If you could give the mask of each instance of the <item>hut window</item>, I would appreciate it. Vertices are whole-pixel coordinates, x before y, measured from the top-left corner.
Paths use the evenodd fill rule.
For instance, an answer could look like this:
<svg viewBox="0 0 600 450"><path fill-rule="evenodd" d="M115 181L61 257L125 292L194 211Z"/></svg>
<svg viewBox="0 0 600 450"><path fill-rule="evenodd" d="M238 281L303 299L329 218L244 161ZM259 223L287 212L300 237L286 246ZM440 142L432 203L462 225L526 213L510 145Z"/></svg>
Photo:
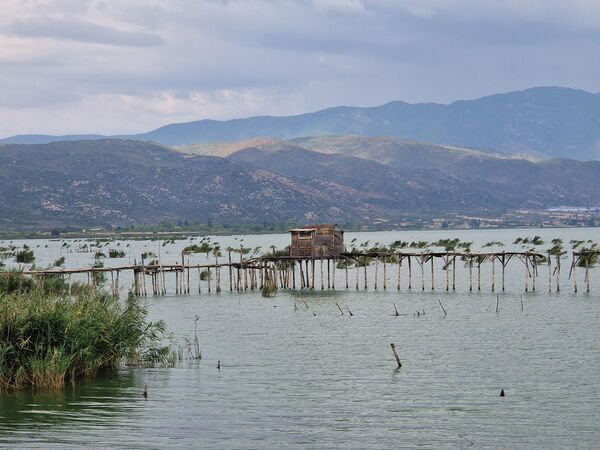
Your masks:
<svg viewBox="0 0 600 450"><path fill-rule="evenodd" d="M312 237L312 231L302 231L298 233L298 238L301 239L311 239Z"/></svg>

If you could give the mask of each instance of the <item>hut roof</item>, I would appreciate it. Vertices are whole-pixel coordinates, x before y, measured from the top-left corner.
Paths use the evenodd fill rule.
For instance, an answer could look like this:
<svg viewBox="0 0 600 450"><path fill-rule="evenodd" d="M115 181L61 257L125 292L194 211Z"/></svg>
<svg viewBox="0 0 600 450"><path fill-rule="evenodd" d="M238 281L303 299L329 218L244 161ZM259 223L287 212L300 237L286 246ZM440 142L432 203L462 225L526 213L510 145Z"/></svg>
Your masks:
<svg viewBox="0 0 600 450"><path fill-rule="evenodd" d="M308 225L303 227L291 229L290 228L289 232L313 231L314 230L326 228L332 228L337 229L341 231L341 228L336 224L319 224L315 225Z"/></svg>

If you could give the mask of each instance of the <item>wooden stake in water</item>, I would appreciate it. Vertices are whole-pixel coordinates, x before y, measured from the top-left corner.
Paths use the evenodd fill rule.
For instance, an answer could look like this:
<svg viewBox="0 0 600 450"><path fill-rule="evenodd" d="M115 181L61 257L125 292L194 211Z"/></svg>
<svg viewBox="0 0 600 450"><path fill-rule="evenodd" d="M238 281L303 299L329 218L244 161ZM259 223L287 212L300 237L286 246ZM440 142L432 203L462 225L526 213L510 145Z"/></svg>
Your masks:
<svg viewBox="0 0 600 450"><path fill-rule="evenodd" d="M402 364L399 356L396 350L395 344L393 343L390 344L390 345L397 363L398 368L402 368Z"/></svg>

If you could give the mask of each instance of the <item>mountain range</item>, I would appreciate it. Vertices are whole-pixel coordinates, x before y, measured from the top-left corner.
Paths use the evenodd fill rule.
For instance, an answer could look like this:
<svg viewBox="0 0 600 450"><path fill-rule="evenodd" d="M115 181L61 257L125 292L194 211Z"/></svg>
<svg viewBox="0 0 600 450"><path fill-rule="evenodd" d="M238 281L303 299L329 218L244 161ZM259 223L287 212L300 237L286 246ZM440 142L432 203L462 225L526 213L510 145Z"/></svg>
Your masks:
<svg viewBox="0 0 600 450"><path fill-rule="evenodd" d="M596 206L600 197L600 162L563 159L539 159L453 146L430 144L389 137L341 136L319 136L284 140L276 138L256 138L241 141L185 145L174 148L151 142L116 139L66 141L43 144L0 144L0 228L102 227L157 224L163 222L242 224L329 222L365 224L381 221L396 223L407 217L436 216L461 213L489 216L520 208L545 208L559 205Z"/></svg>
<svg viewBox="0 0 600 450"><path fill-rule="evenodd" d="M386 136L450 145L486 149L507 153L519 153L584 160L600 160L600 95L574 89L555 87L540 87L445 104L426 103L414 104L397 101L374 107L335 107L311 113L285 117L261 116L224 121L204 120L166 125L155 130L140 134L116 136L110 138L150 141L170 146L248 139L265 136L288 139L306 136L335 135ZM0 143L44 143L60 141L103 139L107 136L93 135L49 136L43 135L21 135L2 139Z"/></svg>

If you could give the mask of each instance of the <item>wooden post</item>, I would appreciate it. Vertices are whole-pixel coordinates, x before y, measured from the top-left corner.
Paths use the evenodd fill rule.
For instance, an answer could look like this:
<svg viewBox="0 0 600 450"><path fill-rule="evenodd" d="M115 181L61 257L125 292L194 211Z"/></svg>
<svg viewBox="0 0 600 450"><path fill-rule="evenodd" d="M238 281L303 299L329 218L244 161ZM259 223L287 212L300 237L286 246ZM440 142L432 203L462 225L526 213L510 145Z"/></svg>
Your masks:
<svg viewBox="0 0 600 450"><path fill-rule="evenodd" d="M229 275L229 289L231 293L233 290L233 286L232 279L233 275L232 266L231 249L229 246L228 251L228 261L229 265L228 269Z"/></svg>
<svg viewBox="0 0 600 450"><path fill-rule="evenodd" d="M453 251L452 266L452 286L454 292L456 289L456 255Z"/></svg>
<svg viewBox="0 0 600 450"><path fill-rule="evenodd" d="M187 264L186 273L187 281L186 286L187 284L187 292L189 295L190 291L190 264L189 259L188 257Z"/></svg>
<svg viewBox="0 0 600 450"><path fill-rule="evenodd" d="M575 253L573 252L572 272L574 288L574 292L577 293L578 289L577 288L576 267Z"/></svg>
<svg viewBox="0 0 600 450"><path fill-rule="evenodd" d="M399 369L400 368L403 367L402 366L400 358L396 350L395 344L393 343L390 344Z"/></svg>
<svg viewBox="0 0 600 450"><path fill-rule="evenodd" d="M218 259L218 254L215 254L215 262L216 282L216 292L219 293L221 292L221 282L220 278L221 270Z"/></svg>
<svg viewBox="0 0 600 450"><path fill-rule="evenodd" d="M408 255L408 260L409 278L408 289L411 290L412 290L412 272L411 255Z"/></svg>
<svg viewBox="0 0 600 450"><path fill-rule="evenodd" d="M434 257L435 256L431 255L431 290L433 291L435 287L434 272Z"/></svg>
<svg viewBox="0 0 600 450"><path fill-rule="evenodd" d="M585 276L586 288L586 292L589 293L590 291L589 269L589 257L585 256Z"/></svg>
<svg viewBox="0 0 600 450"><path fill-rule="evenodd" d="M201 268L199 267L197 267L198 277L198 294L201 294Z"/></svg>
<svg viewBox="0 0 600 450"><path fill-rule="evenodd" d="M387 255L384 255L383 266L383 289L386 290L387 288Z"/></svg>
<svg viewBox="0 0 600 450"><path fill-rule="evenodd" d="M140 296L139 277L139 273L136 268L135 270L134 268L134 276L133 280L134 284L134 291L136 296Z"/></svg>
<svg viewBox="0 0 600 450"><path fill-rule="evenodd" d="M529 273L528 260L528 256L526 255L524 256L525 268L525 292L528 292L528 283Z"/></svg>
<svg viewBox="0 0 600 450"><path fill-rule="evenodd" d="M210 266L207 267L207 271L208 289L208 293L211 293L211 275Z"/></svg>
<svg viewBox="0 0 600 450"><path fill-rule="evenodd" d="M321 290L324 290L324 284L323 267L323 259L321 256L320 261L320 276Z"/></svg>
<svg viewBox="0 0 600 450"><path fill-rule="evenodd" d="M494 292L495 290L495 265L496 255L493 255L492 258L492 276L491 291Z"/></svg>
<svg viewBox="0 0 600 450"><path fill-rule="evenodd" d="M332 264L332 289L335 290L336 272L336 259L337 258L333 257Z"/></svg>
<svg viewBox="0 0 600 450"><path fill-rule="evenodd" d="M556 292L560 292L560 251L559 253L556 257Z"/></svg>
<svg viewBox="0 0 600 450"><path fill-rule="evenodd" d="M364 278L365 276L364 283L364 287L366 291L368 289L367 272L367 260L365 255L364 266Z"/></svg>
<svg viewBox="0 0 600 450"><path fill-rule="evenodd" d="M472 257L470 254L469 259L469 291L472 292L472 268L473 264Z"/></svg>
<svg viewBox="0 0 600 450"><path fill-rule="evenodd" d="M312 261L312 283L311 289L314 290L315 288L315 260L313 256Z"/></svg>
<svg viewBox="0 0 600 450"><path fill-rule="evenodd" d="M327 262L327 288L330 289L331 289L331 275L330 260L328 257Z"/></svg>
<svg viewBox="0 0 600 450"><path fill-rule="evenodd" d="M501 259L502 269L502 292L506 291L505 290L505 252L503 252L502 255Z"/></svg>
<svg viewBox="0 0 600 450"><path fill-rule="evenodd" d="M183 253L181 255L181 266L182 264L181 273L181 293L184 294L186 293L187 289L185 281L185 261L184 259L185 257Z"/></svg>
<svg viewBox="0 0 600 450"><path fill-rule="evenodd" d="M450 263L449 256L447 253L444 259L443 257L444 268L445 270L446 287L446 291L449 291L449 277Z"/></svg>
<svg viewBox="0 0 600 450"><path fill-rule="evenodd" d="M397 285L397 289L398 291L401 290L401 281L402 263L403 257L399 252L398 257L398 272Z"/></svg>
<svg viewBox="0 0 600 450"><path fill-rule="evenodd" d="M552 291L552 279L551 260L551 255L548 251L547 261L548 273L548 292L551 293Z"/></svg>
<svg viewBox="0 0 600 450"><path fill-rule="evenodd" d="M532 291L535 292L536 290L536 286L537 266L537 262L535 254L532 257Z"/></svg>
<svg viewBox="0 0 600 450"><path fill-rule="evenodd" d="M375 261L375 271L374 286L374 290L377 290L378 288L378 284L377 286L378 280L378 271L379 261L379 257L377 254Z"/></svg>
<svg viewBox="0 0 600 450"><path fill-rule="evenodd" d="M477 260L478 265L477 266L477 274L478 280L477 278L478 287L478 291L481 291L481 255L478 255Z"/></svg>
<svg viewBox="0 0 600 450"><path fill-rule="evenodd" d="M421 271L421 281L422 291L425 291L425 286L424 271L424 267L423 252L421 252L421 254L420 258L417 259L418 264L419 263Z"/></svg>
<svg viewBox="0 0 600 450"><path fill-rule="evenodd" d="M349 262L347 257L345 257L345 288L348 289L349 287L349 283L348 268L348 264Z"/></svg>

